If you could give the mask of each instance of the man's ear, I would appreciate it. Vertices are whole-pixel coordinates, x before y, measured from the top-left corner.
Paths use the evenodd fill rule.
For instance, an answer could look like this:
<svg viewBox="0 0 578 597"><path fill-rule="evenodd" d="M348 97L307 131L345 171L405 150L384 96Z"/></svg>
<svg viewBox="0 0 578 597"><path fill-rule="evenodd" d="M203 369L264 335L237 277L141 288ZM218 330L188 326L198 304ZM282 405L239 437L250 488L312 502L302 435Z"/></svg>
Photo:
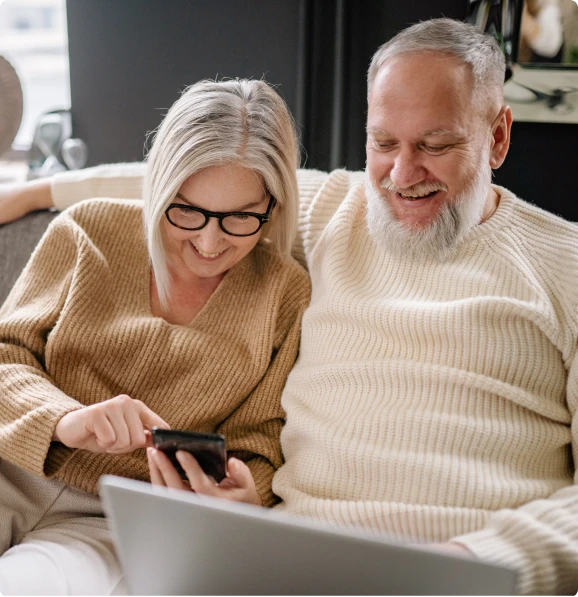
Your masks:
<svg viewBox="0 0 578 597"><path fill-rule="evenodd" d="M497 117L492 124L491 134L490 165L492 169L498 169L503 163L509 150L511 129L513 118L511 108L507 105L502 107Z"/></svg>

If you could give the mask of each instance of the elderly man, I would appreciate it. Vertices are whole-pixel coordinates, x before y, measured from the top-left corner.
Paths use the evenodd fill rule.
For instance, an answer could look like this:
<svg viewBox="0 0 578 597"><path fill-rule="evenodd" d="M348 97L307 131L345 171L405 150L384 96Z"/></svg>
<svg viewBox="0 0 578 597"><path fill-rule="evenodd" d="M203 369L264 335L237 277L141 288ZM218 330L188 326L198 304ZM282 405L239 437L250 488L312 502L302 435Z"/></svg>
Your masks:
<svg viewBox="0 0 578 597"><path fill-rule="evenodd" d="M301 233L295 252L309 268L313 286L312 302L304 317L300 357L288 380L282 401L288 417L281 439L287 463L275 474L274 487L286 511L339 524L353 524L511 566L519 570L519 593L575 593L578 588L578 362L578 227L516 198L509 190L491 185L491 170L503 164L509 146L512 115L503 101L504 60L496 41L459 22L439 18L405 29L375 53L368 73L367 173L301 171ZM54 180L51 193L57 208L88 196L140 196L141 166L119 165L64 175ZM49 201L39 182L37 204L45 207Z"/></svg>

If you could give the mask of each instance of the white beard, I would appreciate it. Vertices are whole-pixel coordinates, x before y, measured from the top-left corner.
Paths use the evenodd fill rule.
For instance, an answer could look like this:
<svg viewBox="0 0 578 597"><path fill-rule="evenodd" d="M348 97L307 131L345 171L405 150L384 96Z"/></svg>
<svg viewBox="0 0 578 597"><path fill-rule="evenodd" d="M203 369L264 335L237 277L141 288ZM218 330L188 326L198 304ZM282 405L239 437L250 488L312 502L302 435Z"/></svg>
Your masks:
<svg viewBox="0 0 578 597"><path fill-rule="evenodd" d="M396 219L389 204L366 174L365 190L367 205L367 224L370 235L380 247L393 254L421 260L431 258L443 262L451 256L462 239L467 233L481 222L487 199L489 182L491 178L491 168L486 160L479 168L470 186L448 203L444 204L435 218L424 227L420 228L410 226ZM392 184L387 178L381 183L386 189Z"/></svg>

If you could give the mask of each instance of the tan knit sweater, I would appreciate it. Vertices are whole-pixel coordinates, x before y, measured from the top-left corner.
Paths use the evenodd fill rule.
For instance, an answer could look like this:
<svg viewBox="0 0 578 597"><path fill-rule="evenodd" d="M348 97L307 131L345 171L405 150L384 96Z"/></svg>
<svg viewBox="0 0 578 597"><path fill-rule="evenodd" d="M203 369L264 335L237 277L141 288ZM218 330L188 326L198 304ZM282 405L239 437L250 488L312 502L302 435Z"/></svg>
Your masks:
<svg viewBox="0 0 578 597"><path fill-rule="evenodd" d="M276 473L273 486L284 510L337 524L357 524L376 531L426 542L460 541L480 558L518 568L520 593L577 593L578 584L578 227L520 200L499 186L500 204L494 216L470 232L454 258L446 263L416 262L387 255L366 233L363 173L300 171L301 219L296 255L307 262L313 289L311 304L304 315L300 356L282 396L288 420L281 437L286 464ZM106 188L129 194L140 189L142 166L119 166L67 175L55 180L54 197L58 207Z"/></svg>
<svg viewBox="0 0 578 597"><path fill-rule="evenodd" d="M149 479L144 449L120 456L71 449L50 440L57 422L65 413L124 393L143 402L175 428L225 433L228 451L238 452L248 462L263 500L269 506L275 501L271 489L272 474L282 461L279 439L284 414L280 406L280 394L297 354L301 315L309 299L309 279L297 263L283 261L271 250L260 245L229 272L201 312L186 326L173 325L151 314L149 296L150 268L144 239L140 201L96 200L73 207L53 222L0 312L0 456L39 475L55 476L68 484L95 493L100 475L107 473L145 480Z"/></svg>

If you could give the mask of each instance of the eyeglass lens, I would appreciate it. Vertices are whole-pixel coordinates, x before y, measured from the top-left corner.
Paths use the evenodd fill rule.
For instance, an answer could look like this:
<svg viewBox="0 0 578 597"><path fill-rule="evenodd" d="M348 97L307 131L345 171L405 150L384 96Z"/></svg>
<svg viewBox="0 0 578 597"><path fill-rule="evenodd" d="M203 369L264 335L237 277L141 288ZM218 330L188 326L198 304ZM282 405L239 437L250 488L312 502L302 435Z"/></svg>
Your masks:
<svg viewBox="0 0 578 597"><path fill-rule="evenodd" d="M222 228L228 233L235 235L247 235L255 232L260 228L261 224L259 218L249 215L230 215L222 218L221 223ZM176 225L180 227L194 230L202 228L206 223L207 219L204 214L193 209L175 206L169 210L170 220Z"/></svg>

